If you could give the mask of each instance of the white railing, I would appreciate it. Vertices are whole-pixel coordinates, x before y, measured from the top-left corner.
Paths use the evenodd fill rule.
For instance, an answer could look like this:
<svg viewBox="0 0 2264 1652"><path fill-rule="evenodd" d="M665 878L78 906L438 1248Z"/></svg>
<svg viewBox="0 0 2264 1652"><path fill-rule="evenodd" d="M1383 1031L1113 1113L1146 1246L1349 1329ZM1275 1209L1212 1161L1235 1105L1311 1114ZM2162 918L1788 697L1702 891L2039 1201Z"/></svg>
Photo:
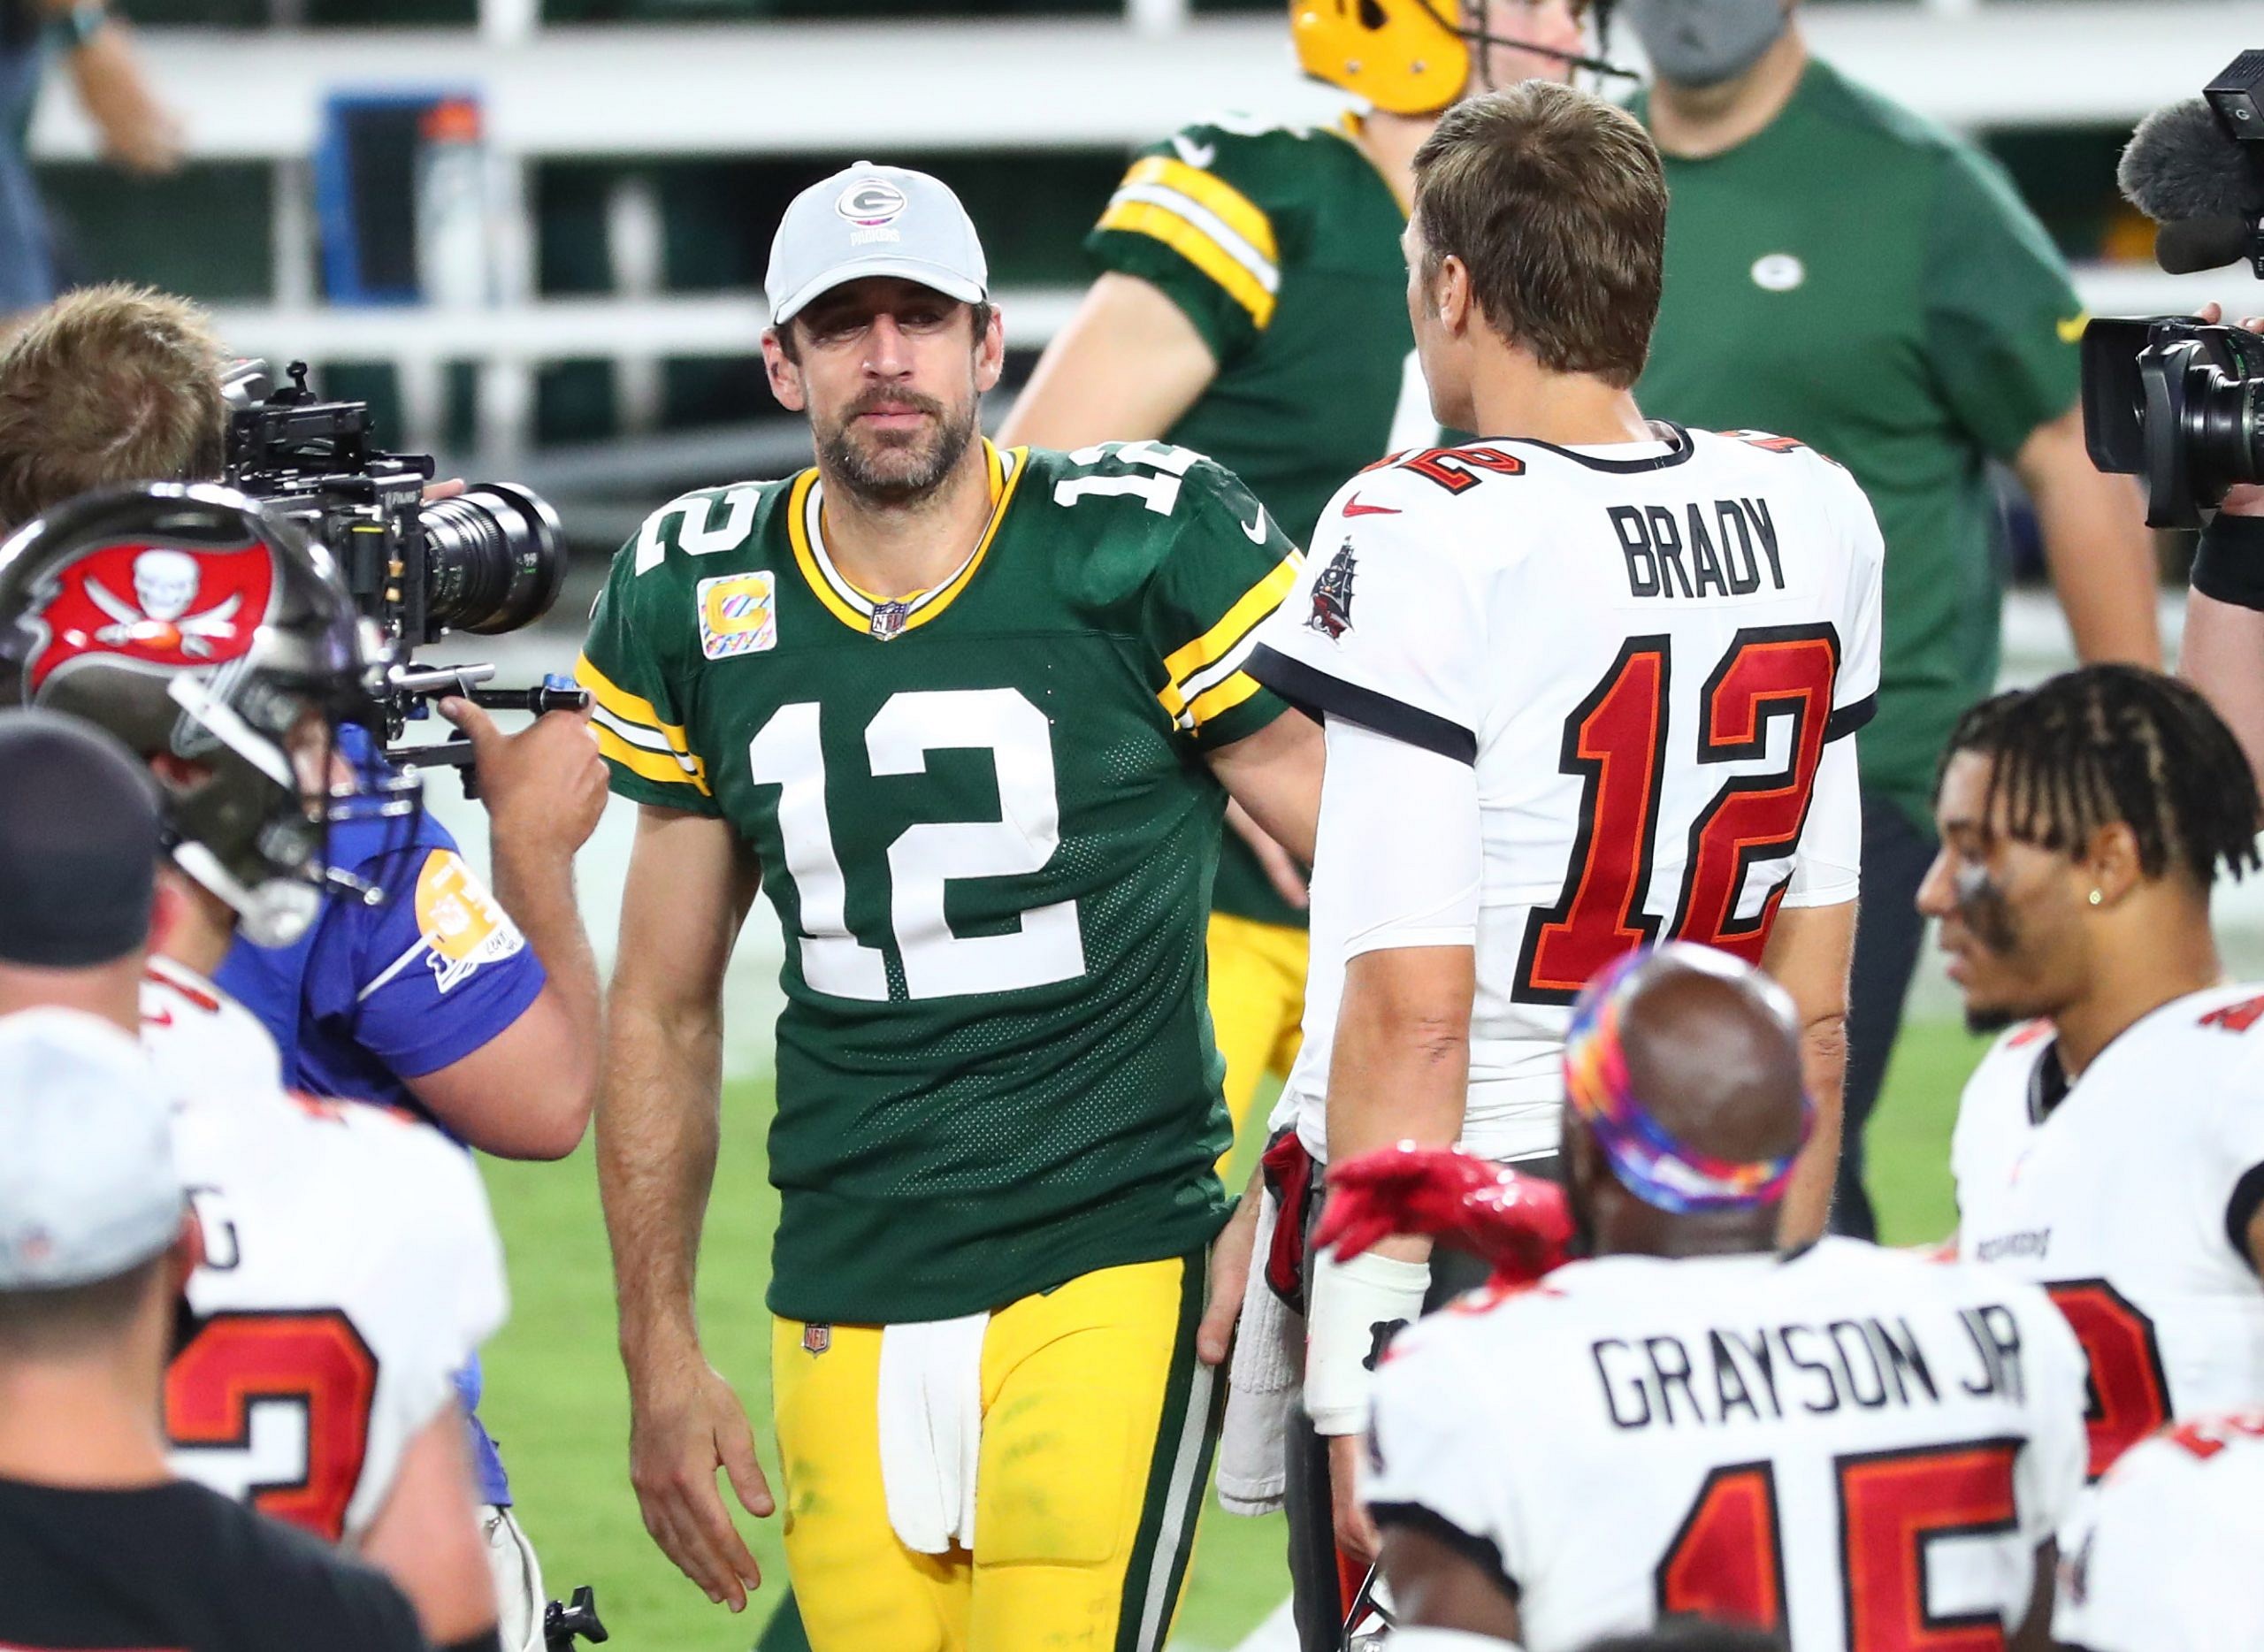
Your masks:
<svg viewBox="0 0 2264 1652"><path fill-rule="evenodd" d="M1326 119L1335 96L1296 77L1279 18L1190 19L1185 0L1127 0L1123 21L541 28L537 0L484 0L478 31L147 33L146 52L200 160L265 160L275 166L272 303L225 312L230 340L249 353L393 362L401 369L410 441L428 441L438 423L446 363L479 363L478 426L483 457L508 463L525 448L537 363L570 357L613 359L625 424L645 425L656 408L659 357L750 352L761 327L753 294L669 296L659 291L658 217L645 185L624 180L607 215L616 298L536 301L525 185L529 163L549 158L885 155L903 150L1129 148L1201 114L1232 107L1275 119ZM2264 10L2249 0L1926 0L1921 6L1810 7L1802 19L1818 50L1904 103L1954 126L2128 125L2150 107L2188 96L2241 46L2264 43ZM493 310L350 310L318 306L308 164L326 98L338 91L465 86L480 88L501 186L501 304ZM2179 286L2144 271L2085 271L2085 297L2099 311L2176 310L2221 289L2198 279ZM92 134L66 95L47 96L34 126L34 151L48 159L91 157ZM1005 307L1016 343L1043 343L1075 295L1016 294ZM1614 50L1634 55L1625 29Z"/></svg>

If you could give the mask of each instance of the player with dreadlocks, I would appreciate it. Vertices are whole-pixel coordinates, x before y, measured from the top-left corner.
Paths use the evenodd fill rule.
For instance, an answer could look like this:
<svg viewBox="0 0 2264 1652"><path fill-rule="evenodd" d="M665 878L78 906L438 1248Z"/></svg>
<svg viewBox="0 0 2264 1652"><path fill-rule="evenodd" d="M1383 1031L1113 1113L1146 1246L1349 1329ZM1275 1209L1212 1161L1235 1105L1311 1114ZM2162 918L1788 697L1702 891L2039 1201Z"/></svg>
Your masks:
<svg viewBox="0 0 2264 1652"><path fill-rule="evenodd" d="M2209 922L2213 880L2258 868L2259 792L2232 734L2197 692L2171 678L2136 668L2099 665L1981 702L1954 730L1937 788L1941 850L1919 892L1976 1028L2017 1025L1986 1056L1965 1090L1953 1143L1962 1257L2003 1266L2047 1287L2082 1341L2092 1368L2089 1472L2095 1480L2125 1449L2170 1420L2264 1400L2264 983L2227 984Z"/></svg>

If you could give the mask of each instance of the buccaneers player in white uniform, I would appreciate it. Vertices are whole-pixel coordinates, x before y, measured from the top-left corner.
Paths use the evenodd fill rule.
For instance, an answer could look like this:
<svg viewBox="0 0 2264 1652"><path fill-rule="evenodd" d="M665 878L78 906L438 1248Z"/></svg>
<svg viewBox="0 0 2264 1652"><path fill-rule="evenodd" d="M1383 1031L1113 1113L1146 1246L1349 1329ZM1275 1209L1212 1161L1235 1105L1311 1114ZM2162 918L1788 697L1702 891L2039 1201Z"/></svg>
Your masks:
<svg viewBox="0 0 2264 1652"><path fill-rule="evenodd" d="M2089 1472L2096 1480L2127 1449L2171 1420L2264 1403L2264 984L2227 984L2209 925L2209 889L2218 871L2255 868L2259 794L2234 738L2197 692L2173 679L2133 668L2100 665L1981 703L1954 730L1936 800L1944 845L1920 892L1977 1026L2023 1021L1993 1047L1966 1087L1953 1141L1961 1255L2015 1272L2047 1288L2082 1341L2092 1366Z"/></svg>
<svg viewBox="0 0 2264 1652"><path fill-rule="evenodd" d="M1612 965L1581 1000L1565 1050L1564 1176L1574 1223L1592 1251L1527 1288L1483 1291L1414 1325L1390 1346L1376 1378L1365 1497L1383 1533L1383 1564L1401 1618L1391 1645L1415 1652L1514 1643L1531 1652L1561 1652L1682 1614L1765 1629L1806 1652L1927 1645L2048 1647L2054 1533L2083 1488L2083 1360L2069 1331L2040 1291L2005 1274L1835 1238L1780 1251L1778 1207L1814 1111L1805 1098L1789 1000L1759 975L1714 950L1672 945Z"/></svg>
<svg viewBox="0 0 2264 1652"><path fill-rule="evenodd" d="M1717 436L1644 419L1628 391L1641 370L1659 298L1666 203L1656 150L1625 113L1568 87L1532 83L1449 109L1415 159L1416 202L1406 237L1414 331L1437 417L1484 440L1391 459L1348 483L1319 520L1301 581L1258 637L1251 674L1326 721L1328 756L1312 902L1312 960L1303 1045L1280 1109L1313 1159L1336 1160L1404 1138L1526 1163L1554 1156L1562 1088L1558 1053L1573 997L1598 969L1650 939L1698 940L1759 964L1791 990L1809 1042L1822 1123L1787 1207L1797 1231L1820 1232L1837 1152L1838 1057L1861 840L1853 734L1870 715L1878 676L1880 539L1867 501L1844 470L1794 442L1750 432ZM1338 1545L1358 1559L1373 1548L1349 1495L1367 1372L1384 1327L1415 1317L1428 1286L1424 1242L1402 1238L1344 1266L1316 1258L1310 1281L1303 1400L1329 1452ZM1294 1531L1302 1454L1292 1443L1288 1468Z"/></svg>
<svg viewBox="0 0 2264 1652"><path fill-rule="evenodd" d="M2199 1416L2139 1443L2119 1458L2071 1523L2062 1559L2054 1632L2068 1652L2209 1652L2253 1643L2264 1622L2264 1408Z"/></svg>
<svg viewBox="0 0 2264 1652"><path fill-rule="evenodd" d="M496 1603L476 1517L452 1375L503 1319L501 1248L470 1163L432 1129L371 1107L309 1102L286 1095L270 1035L208 980L240 924L264 939L288 939L317 894L330 717L356 688L365 662L351 608L325 557L268 524L247 500L214 487L113 489L58 509L0 547L0 702L65 711L108 730L148 763L161 792L168 838L151 951L50 973L43 991L134 1025L178 1095L176 1148L202 1221L205 1259L188 1282L181 1344L168 1371L165 1419L177 1471L356 1551L391 1572L416 1604L428 1637L444 1649L494 1647ZM201 630L92 620L132 600L137 562L157 551L187 570L210 619ZM69 879L68 835L53 843L56 882Z"/></svg>

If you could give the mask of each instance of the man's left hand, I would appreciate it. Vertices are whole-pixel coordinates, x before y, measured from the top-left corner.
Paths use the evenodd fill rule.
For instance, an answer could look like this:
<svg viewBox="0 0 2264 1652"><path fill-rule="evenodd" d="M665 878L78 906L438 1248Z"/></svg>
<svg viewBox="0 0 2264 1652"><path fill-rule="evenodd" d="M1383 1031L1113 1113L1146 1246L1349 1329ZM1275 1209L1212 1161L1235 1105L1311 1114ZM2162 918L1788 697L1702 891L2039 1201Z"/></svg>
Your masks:
<svg viewBox="0 0 2264 1652"><path fill-rule="evenodd" d="M1231 1350L1234 1333L1248 1285L1258 1214L1259 1189L1254 1179L1251 1189L1243 1194L1228 1224L1212 1244L1208 1304L1197 1331L1197 1355L1204 1363L1215 1367L1224 1364Z"/></svg>
<svg viewBox="0 0 2264 1652"><path fill-rule="evenodd" d="M1360 1564L1373 1564L1380 1549L1380 1534L1358 1497L1358 1474L1363 1440L1357 1434L1328 1436L1327 1441L1335 1538L1338 1549L1348 1557Z"/></svg>

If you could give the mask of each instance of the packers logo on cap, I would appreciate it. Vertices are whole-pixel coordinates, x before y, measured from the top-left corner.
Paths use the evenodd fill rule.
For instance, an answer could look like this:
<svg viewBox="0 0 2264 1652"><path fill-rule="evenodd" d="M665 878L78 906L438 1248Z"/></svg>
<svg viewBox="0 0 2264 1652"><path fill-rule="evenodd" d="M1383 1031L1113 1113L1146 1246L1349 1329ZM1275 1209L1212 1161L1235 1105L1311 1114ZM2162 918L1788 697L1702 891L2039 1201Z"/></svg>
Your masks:
<svg viewBox="0 0 2264 1652"><path fill-rule="evenodd" d="M904 191L884 180L870 178L853 181L837 201L836 210L841 217L861 226L871 227L887 224L901 214L909 203Z"/></svg>

